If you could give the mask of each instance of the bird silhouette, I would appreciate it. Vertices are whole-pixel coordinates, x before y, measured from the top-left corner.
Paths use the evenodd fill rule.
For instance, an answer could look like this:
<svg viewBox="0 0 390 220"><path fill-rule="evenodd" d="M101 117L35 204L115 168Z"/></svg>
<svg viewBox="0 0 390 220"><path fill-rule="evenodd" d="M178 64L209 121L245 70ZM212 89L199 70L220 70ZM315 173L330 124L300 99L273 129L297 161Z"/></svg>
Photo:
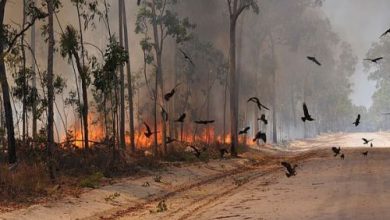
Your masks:
<svg viewBox="0 0 390 220"><path fill-rule="evenodd" d="M334 156L335 158L339 153L340 155L341 148L340 147L336 148L338 147L332 147L332 151L335 153Z"/></svg>
<svg viewBox="0 0 390 220"><path fill-rule="evenodd" d="M176 120L174 121L177 122L183 123L186 117L186 113L182 113L184 114L181 114L179 118Z"/></svg>
<svg viewBox="0 0 390 220"><path fill-rule="evenodd" d="M313 119L311 115L309 113L306 103L303 103L303 107L304 117L301 117L301 118L303 122L308 121L313 121L316 119Z"/></svg>
<svg viewBox="0 0 390 220"><path fill-rule="evenodd" d="M342 153L340 157L343 161L345 159L345 155L343 154Z"/></svg>
<svg viewBox="0 0 390 220"><path fill-rule="evenodd" d="M190 62L194 67L195 65L192 60L190 56L181 49L179 49L186 61Z"/></svg>
<svg viewBox="0 0 390 220"><path fill-rule="evenodd" d="M321 64L316 58L311 56L307 56L307 59L313 62L319 66L321 66Z"/></svg>
<svg viewBox="0 0 390 220"><path fill-rule="evenodd" d="M248 126L243 129L244 130L239 131L239 135L247 134L247 133L250 129L250 127Z"/></svg>
<svg viewBox="0 0 390 220"><path fill-rule="evenodd" d="M225 149L220 149L219 152L220 150L220 155L221 159L223 159L225 154L226 154L230 153Z"/></svg>
<svg viewBox="0 0 390 220"><path fill-rule="evenodd" d="M390 33L390 29L386 30L380 37L384 37L386 35Z"/></svg>
<svg viewBox="0 0 390 220"><path fill-rule="evenodd" d="M195 147L191 145L188 146L193 149L194 152L193 152L195 156L199 159L199 158L201 154L201 152Z"/></svg>
<svg viewBox="0 0 390 220"><path fill-rule="evenodd" d="M269 108L263 105L257 97L252 97L248 99L247 102L252 102L256 104L257 104L257 105L260 111L261 109L262 111L262 107L263 108L267 110L269 110Z"/></svg>
<svg viewBox="0 0 390 220"><path fill-rule="evenodd" d="M205 125L211 124L215 122L215 120L199 120L195 121L196 124L200 124Z"/></svg>
<svg viewBox="0 0 390 220"><path fill-rule="evenodd" d="M292 176L295 176L296 174L296 168L299 166L297 165L292 166L290 163L284 161L280 163L282 164L281 165L285 167L287 170L286 175L288 178Z"/></svg>
<svg viewBox="0 0 390 220"><path fill-rule="evenodd" d="M361 154L366 157L368 155L368 151L366 151Z"/></svg>
<svg viewBox="0 0 390 220"><path fill-rule="evenodd" d="M141 1L142 0L137 0L137 5L139 6Z"/></svg>
<svg viewBox="0 0 390 220"><path fill-rule="evenodd" d="M368 58L363 60L369 61L375 63L379 63L377 62L383 59L383 57L377 57L379 58L370 59Z"/></svg>
<svg viewBox="0 0 390 220"><path fill-rule="evenodd" d="M172 143L176 141L177 141L177 140L168 136L167 138L166 136L166 140L165 143L168 144Z"/></svg>
<svg viewBox="0 0 390 220"><path fill-rule="evenodd" d="M268 120L266 119L265 114L262 114L260 118L258 120L262 121L266 126L268 124Z"/></svg>
<svg viewBox="0 0 390 220"><path fill-rule="evenodd" d="M370 143L370 147L372 148L373 147L373 143Z"/></svg>
<svg viewBox="0 0 390 220"><path fill-rule="evenodd" d="M361 117L359 113L358 115L354 123L353 123L355 126L356 128L360 123L360 119Z"/></svg>
<svg viewBox="0 0 390 220"><path fill-rule="evenodd" d="M260 130L259 132L257 132L253 140L253 142L255 142L260 139L264 141L262 142L266 143L267 138L266 137L266 133L262 133Z"/></svg>
<svg viewBox="0 0 390 220"><path fill-rule="evenodd" d="M174 95L178 86L180 86L181 83L178 84L169 92L164 95L164 99L167 101L169 101Z"/></svg>
<svg viewBox="0 0 390 220"><path fill-rule="evenodd" d="M145 121L144 124L146 128L146 130L148 131L144 132L144 135L148 138L149 138L154 134L151 130L149 126Z"/></svg>
<svg viewBox="0 0 390 220"><path fill-rule="evenodd" d="M365 145L371 142L372 140L373 142L373 139L367 140L369 139L363 138L361 139L363 140Z"/></svg>
<svg viewBox="0 0 390 220"><path fill-rule="evenodd" d="M164 109L165 108L161 106L161 115L164 121L168 121L169 119L168 112Z"/></svg>

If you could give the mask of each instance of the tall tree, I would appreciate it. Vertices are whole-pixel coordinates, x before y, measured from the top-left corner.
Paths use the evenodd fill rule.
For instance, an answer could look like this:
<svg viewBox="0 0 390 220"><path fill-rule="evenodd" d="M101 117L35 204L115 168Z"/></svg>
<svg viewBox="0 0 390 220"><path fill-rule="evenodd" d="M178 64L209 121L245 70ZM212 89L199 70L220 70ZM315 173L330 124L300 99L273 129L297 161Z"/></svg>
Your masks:
<svg viewBox="0 0 390 220"><path fill-rule="evenodd" d="M239 78L236 74L236 31L237 21L240 16L244 10L252 8L255 13L259 13L259 8L256 0L227 0L228 7L230 19L229 52L229 59L230 97L230 109L231 131L231 155L237 155L236 147L238 146L238 116L239 112L238 107L239 89L238 88L239 82Z"/></svg>
<svg viewBox="0 0 390 220"><path fill-rule="evenodd" d="M125 83L124 70L123 66L119 66L120 74L120 109L119 134L119 144L122 149L125 149ZM124 3L122 0L118 0L119 16L119 38L120 46L123 47L123 11Z"/></svg>

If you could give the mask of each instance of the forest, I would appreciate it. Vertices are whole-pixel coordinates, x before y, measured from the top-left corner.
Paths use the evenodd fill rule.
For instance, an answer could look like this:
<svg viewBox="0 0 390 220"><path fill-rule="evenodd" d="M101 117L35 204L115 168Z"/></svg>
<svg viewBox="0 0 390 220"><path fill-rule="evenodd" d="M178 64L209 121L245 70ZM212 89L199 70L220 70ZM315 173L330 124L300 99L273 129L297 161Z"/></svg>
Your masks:
<svg viewBox="0 0 390 220"><path fill-rule="evenodd" d="M94 178L110 178L128 176L139 171L139 167L155 168L166 162L209 160L224 157L225 153L234 158L250 147L281 146L293 140L309 138L328 133L389 130L390 121L382 115L390 106L388 97L390 80L387 76L390 64L385 61L376 67L369 63L364 64L370 79L377 82L377 89L373 96L372 108L354 105L350 97L353 92L351 78L359 61L351 46L336 33L321 9L324 0L136 0L20 0L14 1L0 0L1 41L0 74L1 91L0 104L0 204L19 196L24 200L48 195L47 186L55 187L59 185L73 189L81 185L91 185ZM370 47L366 57L389 54L390 38L383 38ZM302 123L302 103L306 103L315 121ZM358 113L368 122L358 127L350 126ZM321 61L320 66L308 59L310 55Z"/></svg>

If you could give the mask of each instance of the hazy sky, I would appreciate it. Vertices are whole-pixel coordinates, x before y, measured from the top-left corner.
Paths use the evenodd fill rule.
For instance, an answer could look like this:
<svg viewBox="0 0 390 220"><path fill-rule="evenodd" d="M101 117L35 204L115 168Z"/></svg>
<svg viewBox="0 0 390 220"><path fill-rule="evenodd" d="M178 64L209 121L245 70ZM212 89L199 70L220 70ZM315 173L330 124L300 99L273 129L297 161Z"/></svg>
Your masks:
<svg viewBox="0 0 390 220"><path fill-rule="evenodd" d="M352 97L353 102L358 105L364 105L368 107L372 104L371 96L375 89L375 82L368 82L367 78L368 74L364 72L364 69L362 63L368 50L373 42L378 41L381 34L390 27L390 0L326 0L323 9L328 17L334 29L340 36L344 40L351 44L356 54L359 58L359 62L355 74L352 79L354 84L354 93Z"/></svg>

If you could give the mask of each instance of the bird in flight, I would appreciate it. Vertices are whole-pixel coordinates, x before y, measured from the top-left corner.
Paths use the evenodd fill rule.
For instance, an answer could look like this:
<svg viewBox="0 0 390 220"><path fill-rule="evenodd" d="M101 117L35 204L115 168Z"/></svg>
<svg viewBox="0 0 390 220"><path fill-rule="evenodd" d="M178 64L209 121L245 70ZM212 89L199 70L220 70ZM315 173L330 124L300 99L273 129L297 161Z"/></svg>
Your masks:
<svg viewBox="0 0 390 220"><path fill-rule="evenodd" d="M361 139L363 140L365 145L373 141L373 139L367 140L369 139L363 138Z"/></svg>
<svg viewBox="0 0 390 220"><path fill-rule="evenodd" d="M368 151L366 151L361 154L366 157L368 155Z"/></svg>
<svg viewBox="0 0 390 220"><path fill-rule="evenodd" d="M192 60L190 56L185 53L182 49L179 49L179 50L182 54L185 59L186 60L194 66L195 66L195 65Z"/></svg>
<svg viewBox="0 0 390 220"><path fill-rule="evenodd" d="M239 135L247 134L247 133L250 129L250 127L248 126L243 129L244 130L239 131Z"/></svg>
<svg viewBox="0 0 390 220"><path fill-rule="evenodd" d="M280 163L282 164L281 165L285 167L287 170L286 175L288 178L292 176L295 176L296 174L296 168L299 166L297 165L292 166L290 163L284 161Z"/></svg>
<svg viewBox="0 0 390 220"><path fill-rule="evenodd" d="M145 121L144 124L146 128L146 132L144 132L144 135L148 138L149 138L154 134L151 130L149 126Z"/></svg>
<svg viewBox="0 0 390 220"><path fill-rule="evenodd" d="M164 95L164 99L167 101L169 101L174 95L176 91L176 88L182 83L177 84L170 92L169 92Z"/></svg>
<svg viewBox="0 0 390 220"><path fill-rule="evenodd" d="M263 140L263 141L265 144L267 139L266 137L266 133L262 133L260 130L255 136L253 140L253 142L255 142L260 139Z"/></svg>
<svg viewBox="0 0 390 220"><path fill-rule="evenodd" d="M375 63L379 63L377 62L383 59L383 57L379 57L377 58L371 59L367 58L369 59L365 59L363 60L369 61Z"/></svg>
<svg viewBox="0 0 390 220"><path fill-rule="evenodd" d="M215 120L199 120L195 121L196 124L200 124L205 125L211 124L215 122Z"/></svg>
<svg viewBox="0 0 390 220"><path fill-rule="evenodd" d="M183 123L186 117L186 113L184 113L181 115L180 116L177 120L174 121L177 122Z"/></svg>
<svg viewBox="0 0 390 220"><path fill-rule="evenodd" d="M338 147L332 147L332 151L335 153L334 156L335 158L339 153L340 155L341 148L340 147L336 148Z"/></svg>
<svg viewBox="0 0 390 220"><path fill-rule="evenodd" d="M386 30L380 37L384 37L386 35L390 33L390 29Z"/></svg>
<svg viewBox="0 0 390 220"><path fill-rule="evenodd" d="M359 113L358 115L354 123L353 123L355 126L356 127L360 124L360 120L361 116Z"/></svg>
<svg viewBox="0 0 390 220"><path fill-rule="evenodd" d="M313 119L311 115L309 113L306 103L303 103L303 107L304 117L301 117L301 118L303 122L308 121L313 121L316 119Z"/></svg>
<svg viewBox="0 0 390 220"><path fill-rule="evenodd" d="M247 102L252 102L256 104L257 104L257 105L260 111L262 108L263 108L267 110L269 110L269 108L263 105L257 97L252 97L250 98L249 98Z"/></svg>
<svg viewBox="0 0 390 220"><path fill-rule="evenodd" d="M268 120L266 119L265 114L262 114L260 118L258 120L262 121L266 126L268 124Z"/></svg>
<svg viewBox="0 0 390 220"><path fill-rule="evenodd" d="M311 56L307 56L307 59L313 62L319 66L321 66L321 64L316 58Z"/></svg>

